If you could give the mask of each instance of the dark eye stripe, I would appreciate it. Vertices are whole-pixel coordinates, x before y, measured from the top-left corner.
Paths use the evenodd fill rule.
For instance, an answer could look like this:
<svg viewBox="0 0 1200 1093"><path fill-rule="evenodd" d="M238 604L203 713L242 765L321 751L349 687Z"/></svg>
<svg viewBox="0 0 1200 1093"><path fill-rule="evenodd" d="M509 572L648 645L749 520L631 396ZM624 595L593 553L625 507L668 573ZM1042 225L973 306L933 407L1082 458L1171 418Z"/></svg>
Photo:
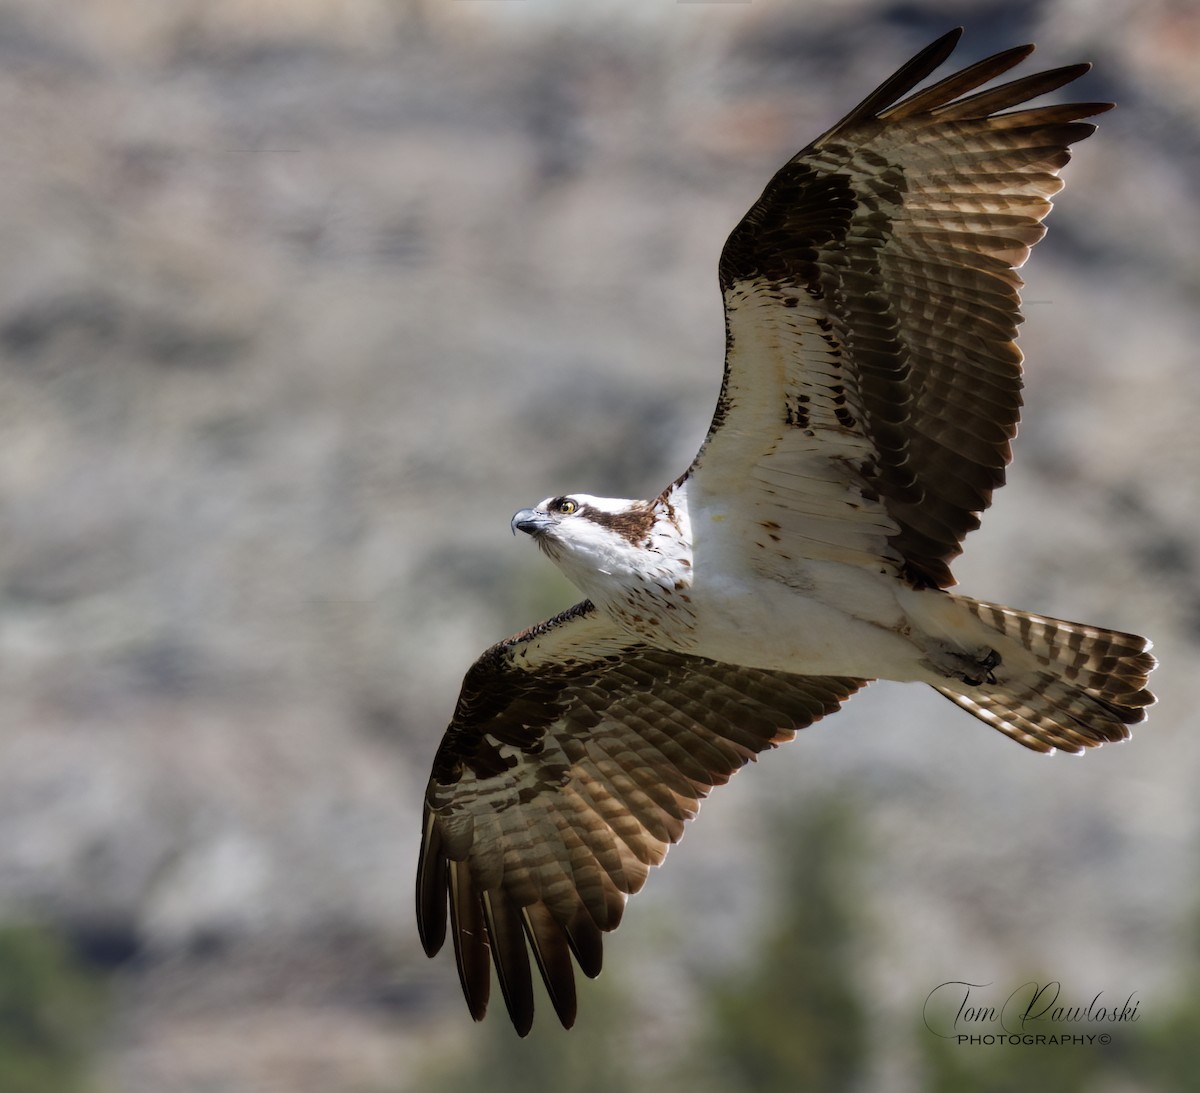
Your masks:
<svg viewBox="0 0 1200 1093"><path fill-rule="evenodd" d="M610 513L591 506L585 506L577 513L582 517L613 531L628 541L635 544L642 542L650 534L656 519L653 505L639 502L624 512Z"/></svg>

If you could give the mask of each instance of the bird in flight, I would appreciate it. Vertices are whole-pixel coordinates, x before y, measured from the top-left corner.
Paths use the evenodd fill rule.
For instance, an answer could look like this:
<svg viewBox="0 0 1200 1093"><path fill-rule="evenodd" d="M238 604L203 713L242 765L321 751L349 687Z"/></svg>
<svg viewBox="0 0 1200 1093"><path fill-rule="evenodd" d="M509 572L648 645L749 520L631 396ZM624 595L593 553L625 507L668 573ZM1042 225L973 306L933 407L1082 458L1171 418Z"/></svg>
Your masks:
<svg viewBox="0 0 1200 1093"><path fill-rule="evenodd" d="M1109 103L1025 104L1082 76L1090 65L1069 65L976 91L1029 56L1032 44L1003 51L909 94L953 52L959 29L923 49L833 127L784 165L727 240L718 265L726 319L725 375L711 425L693 465L654 499L628 501L577 493L549 498L512 519L584 594L582 603L486 650L468 672L428 782L416 890L419 935L430 957L440 950L449 927L467 1008L478 1021L487 1009L492 966L516 1031L526 1035L533 1021L532 956L560 1022L570 1028L577 1009L573 962L590 978L601 969L602 940L708 794L752 758L829 713L870 680L919 681L1030 750L1075 752L1125 738L1154 699L1145 686L1155 663L1146 639L956 595L949 566L1003 480L1019 418L1022 355L1016 346L1021 266L1040 237L1072 143L1089 136Z"/></svg>

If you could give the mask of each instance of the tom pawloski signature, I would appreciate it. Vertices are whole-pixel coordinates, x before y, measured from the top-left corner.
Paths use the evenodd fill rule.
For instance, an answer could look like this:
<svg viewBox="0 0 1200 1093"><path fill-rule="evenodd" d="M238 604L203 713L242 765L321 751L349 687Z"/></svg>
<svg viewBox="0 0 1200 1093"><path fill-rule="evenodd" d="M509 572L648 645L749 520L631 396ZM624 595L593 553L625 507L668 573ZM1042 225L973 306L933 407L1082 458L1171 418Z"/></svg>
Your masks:
<svg viewBox="0 0 1200 1093"><path fill-rule="evenodd" d="M1028 981L1005 993L989 983L972 983L964 981L946 981L933 988L927 996L923 1009L924 1024L929 1031L942 1038L954 1038L966 1030L976 1031L986 1026L998 1026L1007 1033L1018 1034L1062 1024L1127 1024L1139 1020L1140 999L1131 991L1123 1002L1110 1002L1103 991L1098 991L1088 999L1086 995L1073 997L1065 995L1060 981L1052 980L1044 983Z"/></svg>

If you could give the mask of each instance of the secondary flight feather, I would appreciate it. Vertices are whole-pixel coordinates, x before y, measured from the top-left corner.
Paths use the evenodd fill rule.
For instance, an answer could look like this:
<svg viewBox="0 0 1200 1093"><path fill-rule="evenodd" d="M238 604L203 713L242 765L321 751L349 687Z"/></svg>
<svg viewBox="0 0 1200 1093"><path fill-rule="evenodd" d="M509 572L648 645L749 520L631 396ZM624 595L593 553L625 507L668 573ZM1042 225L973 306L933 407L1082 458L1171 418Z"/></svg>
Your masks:
<svg viewBox="0 0 1200 1093"><path fill-rule="evenodd" d="M1018 268L1039 239L1071 145L1094 132L1087 121L1111 103L1025 104L1082 76L1089 65L1070 65L976 91L1029 56L1032 45L1006 50L908 95L953 52L960 30L931 44L778 172L727 240L718 266L726 318L726 370L712 425L692 466L653 500L641 501L573 494L551 497L513 519L588 597L572 609L488 649L469 670L428 784L416 894L420 939L432 957L450 933L466 1002L476 1020L486 1012L493 968L511 1019L522 1036L532 1027L535 966L564 1027L576 1020L575 964L589 977L601 971L602 940L710 791L754 757L837 708L871 679L923 682L1031 750L1075 752L1126 738L1154 699L1145 686L1155 662L1146 639L954 595L950 564L1003 480L1022 404Z"/></svg>

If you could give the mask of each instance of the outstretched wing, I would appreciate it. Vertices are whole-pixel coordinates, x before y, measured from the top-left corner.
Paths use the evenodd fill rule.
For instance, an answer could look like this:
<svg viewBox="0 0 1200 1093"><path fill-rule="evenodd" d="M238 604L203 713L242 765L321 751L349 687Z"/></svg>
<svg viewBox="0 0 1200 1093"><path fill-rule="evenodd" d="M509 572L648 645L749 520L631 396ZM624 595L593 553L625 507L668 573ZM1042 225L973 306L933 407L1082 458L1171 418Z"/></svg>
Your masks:
<svg viewBox="0 0 1200 1093"><path fill-rule="evenodd" d="M1095 126L1077 120L1108 110L1112 104L1080 103L1011 110L1082 75L1088 64L1059 68L961 98L1029 56L1031 45L999 53L896 103L949 56L961 33L955 30L921 52L846 117L782 168L726 242L719 267L728 327L725 378L710 432L686 479L691 501L738 516L715 533L762 538L756 564L781 568L794 557L829 558L887 568L922 587L954 584L948 566L1003 479L1019 417L1022 355L1013 343L1020 320L1018 268L1039 238L1072 143L1090 135Z"/></svg>
<svg viewBox="0 0 1200 1093"><path fill-rule="evenodd" d="M723 783L748 760L838 707L864 681L829 677L805 677L741 668L633 644L587 602L488 650L468 672L451 725L440 745L427 791L416 895L420 937L429 956L441 949L449 920L463 992L475 1020L486 1013L492 961L513 1023L524 1036L533 1018L530 948L562 1025L570 1027L577 1012L571 954L588 977L600 972L602 933L618 926L627 896L639 890L651 865L659 864L711 787Z"/></svg>

